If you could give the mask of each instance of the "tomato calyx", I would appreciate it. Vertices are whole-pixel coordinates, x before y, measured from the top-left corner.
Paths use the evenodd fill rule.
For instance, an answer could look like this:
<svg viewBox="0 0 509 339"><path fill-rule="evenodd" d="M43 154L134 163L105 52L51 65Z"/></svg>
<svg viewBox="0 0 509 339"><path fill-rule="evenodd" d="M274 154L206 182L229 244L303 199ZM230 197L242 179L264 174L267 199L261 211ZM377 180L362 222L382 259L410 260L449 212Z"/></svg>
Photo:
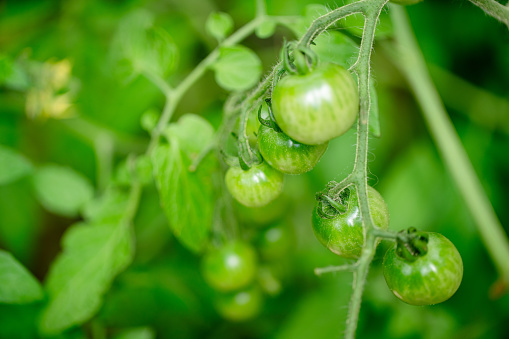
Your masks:
<svg viewBox="0 0 509 339"><path fill-rule="evenodd" d="M340 191L334 194L334 189L338 183L332 181L327 184L325 189L317 193L315 197L318 202L317 211L320 216L325 219L334 219L337 215L346 213L349 206L348 202L351 194L351 190L348 186L344 188Z"/></svg>
<svg viewBox="0 0 509 339"><path fill-rule="evenodd" d="M425 256L428 251L428 246L429 236L426 232L418 231L413 227L408 228L408 229L398 232L396 243L396 254L401 258L409 262L413 262L419 258Z"/></svg>
<svg viewBox="0 0 509 339"><path fill-rule="evenodd" d="M284 44L283 51L283 64L284 68L288 73L293 74L297 74L304 75L310 73L316 66L318 62L318 58L315 52L314 52L309 48L303 46L299 46L296 42L292 41Z"/></svg>
<svg viewBox="0 0 509 339"><path fill-rule="evenodd" d="M262 115L262 106L259 107L258 114L258 119L261 124L274 130L275 132L282 133L281 129L277 124L272 111L271 103L271 99L265 99L266 105L267 103L268 113L268 119L263 118Z"/></svg>

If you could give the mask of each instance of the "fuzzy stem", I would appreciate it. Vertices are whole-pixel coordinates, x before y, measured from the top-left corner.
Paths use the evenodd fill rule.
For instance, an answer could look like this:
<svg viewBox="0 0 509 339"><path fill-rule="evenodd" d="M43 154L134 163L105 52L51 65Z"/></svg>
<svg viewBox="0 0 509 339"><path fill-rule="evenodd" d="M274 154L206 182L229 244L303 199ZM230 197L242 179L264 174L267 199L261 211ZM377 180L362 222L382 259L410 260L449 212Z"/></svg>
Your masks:
<svg viewBox="0 0 509 339"><path fill-rule="evenodd" d="M483 10L487 14L501 22L505 24L509 28L509 7L505 6L494 0L469 0L469 1Z"/></svg>
<svg viewBox="0 0 509 339"><path fill-rule="evenodd" d="M363 221L364 245L361 256L357 263L358 267L354 274L354 279L353 292L351 298L345 332L345 338L350 339L354 338L357 327L358 320L362 299L363 290L369 269L369 266L375 254L376 243L376 239L372 232L375 228L372 220L368 202L367 188L368 142L368 132L370 101L369 83L370 73L370 62L371 52L374 40L376 24L381 11L387 0L378 0L366 4L365 13L365 22L358 60L351 68L357 73L359 81L359 89L360 109L357 130L357 145L355 165L352 175L352 180L357 188L361 217Z"/></svg>

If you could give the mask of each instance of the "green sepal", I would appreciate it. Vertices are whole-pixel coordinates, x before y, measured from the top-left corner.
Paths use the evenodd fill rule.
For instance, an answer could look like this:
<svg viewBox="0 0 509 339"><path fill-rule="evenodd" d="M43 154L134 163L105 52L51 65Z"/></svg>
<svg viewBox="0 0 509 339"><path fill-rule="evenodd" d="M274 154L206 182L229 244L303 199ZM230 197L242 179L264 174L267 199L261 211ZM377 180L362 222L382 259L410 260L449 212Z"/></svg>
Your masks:
<svg viewBox="0 0 509 339"><path fill-rule="evenodd" d="M400 231L398 238L396 242L396 254L401 258L407 261L412 262L418 259L418 258L426 255L428 251L428 245L429 237L426 232L418 231L413 227L411 227L406 230Z"/></svg>

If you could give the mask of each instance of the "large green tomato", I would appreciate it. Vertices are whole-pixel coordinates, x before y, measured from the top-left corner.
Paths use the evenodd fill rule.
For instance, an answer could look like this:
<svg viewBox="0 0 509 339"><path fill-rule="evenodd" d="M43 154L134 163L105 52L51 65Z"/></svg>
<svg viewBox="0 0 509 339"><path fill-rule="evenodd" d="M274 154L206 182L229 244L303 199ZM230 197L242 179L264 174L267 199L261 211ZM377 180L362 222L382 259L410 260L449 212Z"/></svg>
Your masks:
<svg viewBox="0 0 509 339"><path fill-rule="evenodd" d="M321 202L318 203L314 210L312 217L312 224L315 235L320 242L332 252L344 258L359 258L361 254L364 241L363 232L363 225L360 213L358 197L356 189L351 186L345 189L349 191L343 204L347 209L344 213L339 213L332 217L325 217L320 214L318 210L321 206ZM389 215L387 207L381 195L372 187L368 187L368 201L371 213L372 219L376 227L380 229L387 230L389 223Z"/></svg>
<svg viewBox="0 0 509 339"><path fill-rule="evenodd" d="M283 189L284 175L280 172L273 168L265 162L253 166L248 170L244 170L239 167L230 167L227 172L225 178L226 185L229 191L236 200L242 204L249 207L260 207L267 204L279 196Z"/></svg>
<svg viewBox="0 0 509 339"><path fill-rule="evenodd" d="M356 119L359 109L359 97L356 82L350 73L344 68L336 64L328 63L317 67L311 72L304 75L287 75L278 82L272 94L272 106L275 118L280 128L289 136L296 141L310 145L319 145L343 134L352 126Z"/></svg>
<svg viewBox="0 0 509 339"><path fill-rule="evenodd" d="M258 132L258 143L260 151L264 159L274 168L286 174L301 174L310 171L317 163L326 150L328 142L318 145L306 145L291 139L289 136L282 132L278 132L271 128L261 125Z"/></svg>
<svg viewBox="0 0 509 339"><path fill-rule="evenodd" d="M395 246L386 252L383 263L383 269L385 278L388 286L395 296L407 303L413 305L430 305L440 303L450 298L458 289L462 279L463 273L463 265L461 257L455 246L445 237L438 233L429 232L428 252L414 261L408 261L397 255Z"/></svg>
<svg viewBox="0 0 509 339"><path fill-rule="evenodd" d="M257 267L257 257L254 249L247 243L239 241L233 241L219 248L214 249L208 252L204 257L202 263L202 274L208 284L215 289L223 292L236 290L244 287L252 282L255 276Z"/></svg>
<svg viewBox="0 0 509 339"><path fill-rule="evenodd" d="M254 286L232 293L219 295L216 300L216 307L219 313L226 319L239 322L251 319L258 315L261 309L263 302L263 295L260 288Z"/></svg>

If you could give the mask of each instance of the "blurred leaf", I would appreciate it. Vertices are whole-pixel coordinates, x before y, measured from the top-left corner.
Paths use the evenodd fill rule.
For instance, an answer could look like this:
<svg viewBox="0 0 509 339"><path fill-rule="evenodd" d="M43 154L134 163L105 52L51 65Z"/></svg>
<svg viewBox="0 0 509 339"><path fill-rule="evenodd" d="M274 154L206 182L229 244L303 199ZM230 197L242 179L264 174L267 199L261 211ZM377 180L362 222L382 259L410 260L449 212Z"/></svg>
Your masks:
<svg viewBox="0 0 509 339"><path fill-rule="evenodd" d="M281 339L292 338L290 339L325 338L333 338L338 337L344 327L348 309L344 306L348 304L348 299L350 292L349 284L346 283L345 278L340 284L337 280L333 284L309 293L298 300L297 304L292 308L285 321L279 328L274 338Z"/></svg>
<svg viewBox="0 0 509 339"><path fill-rule="evenodd" d="M49 296L49 302L42 314L39 325L40 333L45 334L56 334L72 326L83 323L95 314L99 309L102 303L102 295L106 292L114 277L120 272L131 262L133 254L133 241L130 225L121 219L117 223L79 224L70 227L66 232L62 241L63 251L52 264L45 286Z"/></svg>
<svg viewBox="0 0 509 339"><path fill-rule="evenodd" d="M0 145L0 185L4 185L15 181L20 178L29 174L33 170L32 165L29 160L20 154L4 146Z"/></svg>
<svg viewBox="0 0 509 339"><path fill-rule="evenodd" d="M226 36L230 34L233 29L234 24L233 20L229 14L222 12L214 12L209 15L205 24L205 28L208 33L219 41L223 41Z"/></svg>
<svg viewBox="0 0 509 339"><path fill-rule="evenodd" d="M170 125L167 135L170 145L159 145L153 155L153 162L155 170L156 183L159 191L161 204L175 235L185 246L194 251L200 251L207 242L212 224L214 205L214 189L211 179L216 163L216 159L210 156L205 157L195 172L190 172L189 167L201 150L213 141L213 127L204 119L195 115L184 115L178 122Z"/></svg>
<svg viewBox="0 0 509 339"><path fill-rule="evenodd" d="M110 188L102 195L86 204L83 213L84 218L87 222L114 223L121 219L125 212L127 205L128 193L122 190L114 188Z"/></svg>
<svg viewBox="0 0 509 339"><path fill-rule="evenodd" d="M379 138L381 135L379 115L378 98L373 79L370 79L369 89L370 91L370 99L369 122L369 131L372 136Z"/></svg>
<svg viewBox="0 0 509 339"><path fill-rule="evenodd" d="M138 10L125 17L120 23L116 32L112 45L112 58L117 64L121 75L132 78L143 72L151 73L162 77L166 76L175 69L178 57L178 49L170 35L166 31L161 28L153 26L153 15L144 10Z"/></svg>
<svg viewBox="0 0 509 339"><path fill-rule="evenodd" d="M80 174L70 168L54 165L45 165L37 170L34 176L34 186L37 197L39 201L47 210L57 214L71 217L77 215L85 205L85 204L91 200L94 194L94 189L88 180Z"/></svg>
<svg viewBox="0 0 509 339"><path fill-rule="evenodd" d="M10 89L21 91L28 89L30 85L30 80L26 69L24 69L18 60L14 61L7 55L0 55L0 84L5 86Z"/></svg>
<svg viewBox="0 0 509 339"><path fill-rule="evenodd" d="M116 339L153 339L155 338L155 334L153 330L152 329L147 327L142 327L144 328L137 328L124 330L120 333L114 336L113 338Z"/></svg>
<svg viewBox="0 0 509 339"><path fill-rule="evenodd" d="M321 62L329 62L341 65L342 66L347 69L355 63L359 50L359 46L352 39L341 33L336 31L332 31L328 34L320 35L315 40L316 45L311 47L318 55Z"/></svg>
<svg viewBox="0 0 509 339"><path fill-rule="evenodd" d="M277 26L276 22L272 20L268 17L263 23L256 28L255 32L256 36L260 38L261 39L265 39L273 35L275 31Z"/></svg>
<svg viewBox="0 0 509 339"><path fill-rule="evenodd" d="M220 58L211 66L215 73L215 78L218 84L223 88L230 91L244 91L254 86L258 81L262 72L262 67L260 59L258 57L253 51L246 47L238 45L239 46L223 47L220 50Z"/></svg>
<svg viewBox="0 0 509 339"><path fill-rule="evenodd" d="M9 251L21 262L28 267L32 261L33 253L37 250L36 242L39 237L39 229L41 222L38 205L33 193L31 181L26 178L6 186L0 187L0 246Z"/></svg>
<svg viewBox="0 0 509 339"><path fill-rule="evenodd" d="M30 303L34 301L39 300L43 297L43 292L39 282L33 277L31 273L16 260L10 253L0 250L0 303L8 303L19 304Z"/></svg>

